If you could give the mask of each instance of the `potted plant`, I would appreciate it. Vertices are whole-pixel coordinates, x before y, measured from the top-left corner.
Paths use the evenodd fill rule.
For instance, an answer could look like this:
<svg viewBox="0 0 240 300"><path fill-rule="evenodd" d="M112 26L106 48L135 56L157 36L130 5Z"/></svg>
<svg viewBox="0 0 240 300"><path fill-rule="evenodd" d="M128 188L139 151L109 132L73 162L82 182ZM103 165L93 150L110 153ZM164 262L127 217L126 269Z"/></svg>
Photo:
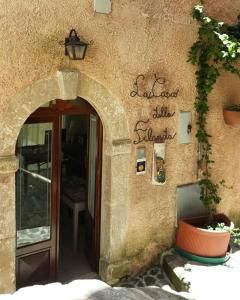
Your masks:
<svg viewBox="0 0 240 300"><path fill-rule="evenodd" d="M201 169L199 183L201 190L201 199L207 210L207 217L189 220L180 220L176 241L176 246L180 249L196 255L213 257L224 256L227 250L230 237L230 232L226 231L225 225L230 225L230 221L224 215L216 215L216 206L221 200L219 193L219 185L225 186L223 179L218 183L213 182L210 171L214 162L211 158L212 152L212 146L210 142L211 135L206 130L207 115L209 110L208 97L222 70L228 71L240 76L240 70L236 65L240 54L239 31L238 33L239 23L230 26L214 19L210 18L204 14L203 6L198 5L193 8L192 17L199 22L198 38L189 50L188 61L197 67L196 76L196 89L197 93L194 105L197 116L197 130L196 137L198 141L198 150L199 158L198 165ZM208 226L218 222L223 223L222 230L209 230ZM223 246L217 243L218 238L223 238ZM203 238L207 239L206 243L203 247ZM213 245L217 245L217 251L213 250ZM209 252L205 251L209 248Z"/></svg>
<svg viewBox="0 0 240 300"><path fill-rule="evenodd" d="M223 112L224 120L227 125L230 125L236 127L240 127L240 104L227 104L224 108Z"/></svg>
<svg viewBox="0 0 240 300"><path fill-rule="evenodd" d="M214 223L211 223L211 226L206 224L209 222L207 216L196 217L194 218L184 219L179 221L179 225L178 232L176 240L176 247L189 253L202 257L225 257L228 248L230 237L231 221L223 214L216 214L214 217Z"/></svg>

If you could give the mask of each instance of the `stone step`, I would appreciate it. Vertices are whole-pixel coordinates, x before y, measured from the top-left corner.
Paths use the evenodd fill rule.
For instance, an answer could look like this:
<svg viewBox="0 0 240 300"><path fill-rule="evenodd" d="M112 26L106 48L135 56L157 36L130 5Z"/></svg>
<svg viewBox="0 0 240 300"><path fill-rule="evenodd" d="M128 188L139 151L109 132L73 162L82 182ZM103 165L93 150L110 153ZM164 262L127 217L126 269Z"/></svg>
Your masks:
<svg viewBox="0 0 240 300"><path fill-rule="evenodd" d="M217 265L195 262L181 256L172 249L169 251L164 253L162 257L161 264L164 271L175 288L181 294L185 291L185 297L189 299L203 300L214 299L222 300L229 299L234 300L240 299L239 294L239 285L240 263L240 247L232 247L232 251L229 255L229 260L224 263Z"/></svg>
<svg viewBox="0 0 240 300"><path fill-rule="evenodd" d="M174 251L174 249L170 249L170 250L166 252L162 255L161 264L163 270L174 287L178 292L189 292L190 286L190 282L186 280L185 275L186 271L186 265L188 261L184 258Z"/></svg>

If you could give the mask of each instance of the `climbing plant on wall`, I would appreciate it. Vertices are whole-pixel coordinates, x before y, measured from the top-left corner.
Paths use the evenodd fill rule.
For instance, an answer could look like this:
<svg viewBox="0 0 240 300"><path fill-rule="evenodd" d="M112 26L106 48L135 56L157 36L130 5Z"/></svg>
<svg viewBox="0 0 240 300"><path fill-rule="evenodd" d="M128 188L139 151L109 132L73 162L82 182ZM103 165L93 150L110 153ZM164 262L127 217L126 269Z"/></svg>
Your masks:
<svg viewBox="0 0 240 300"><path fill-rule="evenodd" d="M209 211L210 219L214 211L215 205L221 201L219 194L219 184L224 185L224 179L218 183L213 183L211 176L211 165L215 162L211 159L212 151L212 146L210 142L211 137L207 131L206 125L207 123L207 115L209 110L208 97L222 71L228 71L235 74L240 77L240 69L236 64L240 56L240 26L239 19L237 25L229 25L209 17L204 14L203 6L197 5L192 9L192 16L199 24L198 37L192 46L189 51L188 60L191 64L195 65L197 69L195 73L196 77L196 97L194 105L197 116L197 130L196 137L198 141L199 149L199 164L202 170L202 176L200 181L201 193L201 199Z"/></svg>

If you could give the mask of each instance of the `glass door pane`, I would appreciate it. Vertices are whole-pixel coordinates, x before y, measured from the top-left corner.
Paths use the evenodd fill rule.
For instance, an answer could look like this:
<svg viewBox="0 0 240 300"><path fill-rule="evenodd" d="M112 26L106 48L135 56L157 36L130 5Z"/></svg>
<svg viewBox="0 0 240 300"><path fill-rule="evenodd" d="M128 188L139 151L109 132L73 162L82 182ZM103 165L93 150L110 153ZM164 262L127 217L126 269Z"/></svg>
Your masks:
<svg viewBox="0 0 240 300"><path fill-rule="evenodd" d="M19 169L16 178L16 211L17 233L17 247L25 246L50 239L51 213L51 189L52 167L51 151L52 147L52 123L38 123L36 124L24 124L20 133L17 143L17 153L19 160Z"/></svg>

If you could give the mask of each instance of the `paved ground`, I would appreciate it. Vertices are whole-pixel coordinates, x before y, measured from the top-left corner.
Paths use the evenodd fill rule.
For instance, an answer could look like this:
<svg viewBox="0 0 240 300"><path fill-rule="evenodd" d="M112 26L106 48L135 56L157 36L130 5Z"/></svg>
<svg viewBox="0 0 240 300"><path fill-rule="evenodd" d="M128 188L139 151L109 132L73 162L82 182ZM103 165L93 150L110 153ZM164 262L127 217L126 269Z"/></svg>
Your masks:
<svg viewBox="0 0 240 300"><path fill-rule="evenodd" d="M119 283L119 287L129 288L125 291L130 295L132 292L141 291L146 293L144 294L154 297L153 299L192 299L187 293L177 292L173 288L170 282L166 276L163 272L160 264L154 266L143 272L134 277L128 279ZM140 298L143 299L150 299L148 298Z"/></svg>
<svg viewBox="0 0 240 300"><path fill-rule="evenodd" d="M153 286L162 287L169 284L169 282L164 275L160 266L159 264L159 266L155 266L151 268L146 271L139 274L139 275L122 282L119 285L123 287L131 288L136 287L142 287Z"/></svg>

